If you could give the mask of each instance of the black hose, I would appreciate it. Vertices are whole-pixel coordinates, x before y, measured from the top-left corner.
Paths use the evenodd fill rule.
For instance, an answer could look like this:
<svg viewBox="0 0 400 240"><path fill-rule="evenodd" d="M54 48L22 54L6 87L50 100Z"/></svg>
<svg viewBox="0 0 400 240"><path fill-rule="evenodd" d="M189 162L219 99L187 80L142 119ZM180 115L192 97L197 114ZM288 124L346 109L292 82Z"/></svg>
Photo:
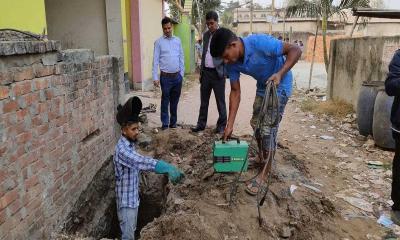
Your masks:
<svg viewBox="0 0 400 240"><path fill-rule="evenodd" d="M256 127L254 130L251 142L250 142L249 146L251 146L254 140L259 137L264 135L264 129L267 128L271 129L275 127L279 124L280 117L279 112L279 100L278 98L275 83L269 80L266 84L266 89L265 93L260 110L258 115ZM248 150L246 158L242 165L241 169L239 173L236 177L231 186L230 193L229 205L232 205L237 192L237 188L239 183L243 183L251 181L257 177L263 171L261 170L254 176L249 179L243 180L240 179L243 172L245 166L248 160L249 151ZM271 174L268 174L267 187L263 196L259 201L259 196L260 190L257 196L257 206L259 213L259 217L261 220L260 206L262 206L265 200L268 190ZM272 161L274 157L270 151L267 157L267 161L264 166L268 166L269 161ZM272 134L270 134L270 144L269 149L273 149L272 142ZM259 155L264 153L259 151L258 154ZM267 115L269 109L270 115Z"/></svg>
<svg viewBox="0 0 400 240"><path fill-rule="evenodd" d="M42 36L31 33L18 30L16 29L6 28L4 29L0 29L0 33L2 31L11 31L21 33L34 38L38 40L42 40Z"/></svg>

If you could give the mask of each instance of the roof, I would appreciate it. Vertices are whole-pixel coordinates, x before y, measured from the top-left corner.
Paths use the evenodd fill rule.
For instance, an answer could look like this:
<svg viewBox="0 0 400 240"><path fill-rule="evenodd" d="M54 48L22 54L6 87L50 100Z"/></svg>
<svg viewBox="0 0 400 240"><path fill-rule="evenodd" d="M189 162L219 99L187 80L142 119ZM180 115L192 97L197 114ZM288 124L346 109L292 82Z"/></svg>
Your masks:
<svg viewBox="0 0 400 240"><path fill-rule="evenodd" d="M380 18L387 18L400 19L400 10L388 9L381 9L363 8L356 8L352 10L353 14L353 16L369 17Z"/></svg>

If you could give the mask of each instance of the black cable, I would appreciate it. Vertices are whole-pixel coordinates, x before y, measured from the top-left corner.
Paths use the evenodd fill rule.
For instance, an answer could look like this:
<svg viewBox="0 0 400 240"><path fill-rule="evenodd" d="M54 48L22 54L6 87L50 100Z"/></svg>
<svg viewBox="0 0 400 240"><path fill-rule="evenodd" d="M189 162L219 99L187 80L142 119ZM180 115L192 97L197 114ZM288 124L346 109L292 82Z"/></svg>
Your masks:
<svg viewBox="0 0 400 240"><path fill-rule="evenodd" d="M11 31L21 33L34 38L38 40L42 40L42 37L39 35L34 34L18 30L16 29L6 28L4 29L0 29L0 31Z"/></svg>
<svg viewBox="0 0 400 240"><path fill-rule="evenodd" d="M269 84L267 83L266 91L264 99L268 98L267 103L268 105L266 109L263 109L263 116L267 118L266 125L269 129L270 133L269 149L268 153L267 160L262 171L267 168L268 165L271 164L270 169L266 183L266 187L264 189L261 185L257 194L257 205L259 225L261 226L262 224L261 210L260 207L264 204L267 194L269 190L269 186L271 181L273 165L274 163L274 156L275 150L271 152L271 149L275 149L277 147L273 145L273 140L272 129L278 126L280 118L279 109L279 101L277 93L275 84L271 82ZM270 115L268 115L268 110L270 110ZM260 134L262 136L264 135L261 131Z"/></svg>
<svg viewBox="0 0 400 240"><path fill-rule="evenodd" d="M279 122L279 101L277 95L276 87L273 81L268 81L266 84L266 89L265 93L260 110L258 114L257 122L256 127L253 132L253 135L249 146L252 146L253 140L263 136L264 127L269 128L270 132L272 128L277 126ZM243 163L240 171L236 178L232 182L230 193L229 206L232 205L237 192L237 188L239 183L245 183L253 180L258 177L262 170L261 170L254 176L249 179L243 180L240 179L247 161L248 161L249 151L248 152L245 160ZM266 192L259 202L259 193L257 193L257 205L258 209L264 203L268 190L267 186ZM266 167L270 160L271 162L274 156L271 156L271 151L269 151L269 155L267 157L268 161L263 165ZM270 149L272 149L272 134L270 134ZM260 160L263 153L258 148L258 153ZM270 178L271 174L269 174L267 185L269 186ZM269 109L271 114L269 117L267 114ZM260 211L259 213L259 217L261 220Z"/></svg>

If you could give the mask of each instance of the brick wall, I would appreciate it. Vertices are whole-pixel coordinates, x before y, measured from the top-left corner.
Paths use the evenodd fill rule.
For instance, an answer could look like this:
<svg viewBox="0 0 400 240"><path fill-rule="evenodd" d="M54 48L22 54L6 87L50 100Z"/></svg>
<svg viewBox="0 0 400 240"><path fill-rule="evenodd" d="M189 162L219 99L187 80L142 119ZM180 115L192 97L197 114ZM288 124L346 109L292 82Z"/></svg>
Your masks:
<svg viewBox="0 0 400 240"><path fill-rule="evenodd" d="M323 63L324 61L323 44L323 40L322 36L317 36L315 52L315 56L314 61L317 62ZM305 56L305 61L311 62L312 61L312 57L314 44L315 37L313 36L309 36L308 38L306 51ZM333 39L343 38L344 36L339 35L335 36L328 36L330 35L326 36L327 44L327 52L329 55L330 49L330 41Z"/></svg>
<svg viewBox="0 0 400 240"><path fill-rule="evenodd" d="M91 50L69 50L60 52L59 42L50 41L50 43L36 42L0 42L0 124L0 239L37 239L48 238L52 232L60 230L64 221L72 206L98 170L112 153L116 140L116 127L114 119L114 110L121 97L123 72L121 59L109 56L94 58Z"/></svg>

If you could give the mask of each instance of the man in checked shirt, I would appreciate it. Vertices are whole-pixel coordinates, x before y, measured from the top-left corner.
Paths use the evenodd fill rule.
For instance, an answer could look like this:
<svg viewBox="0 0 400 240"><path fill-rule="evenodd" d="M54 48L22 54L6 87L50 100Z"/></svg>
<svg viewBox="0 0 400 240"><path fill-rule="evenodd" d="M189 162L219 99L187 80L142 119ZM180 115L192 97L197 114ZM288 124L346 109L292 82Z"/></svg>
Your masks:
<svg viewBox="0 0 400 240"><path fill-rule="evenodd" d="M183 173L174 166L163 161L140 155L136 150L134 143L139 133L139 114L142 108L141 100L137 97L132 97L123 106L119 105L116 117L121 129L122 134L115 148L114 161L114 165L116 180L116 196L118 217L122 234L121 240L131 240L135 238L135 234L139 202L139 177L140 171L153 171L159 174L167 174L172 183L179 183L183 177Z"/></svg>

